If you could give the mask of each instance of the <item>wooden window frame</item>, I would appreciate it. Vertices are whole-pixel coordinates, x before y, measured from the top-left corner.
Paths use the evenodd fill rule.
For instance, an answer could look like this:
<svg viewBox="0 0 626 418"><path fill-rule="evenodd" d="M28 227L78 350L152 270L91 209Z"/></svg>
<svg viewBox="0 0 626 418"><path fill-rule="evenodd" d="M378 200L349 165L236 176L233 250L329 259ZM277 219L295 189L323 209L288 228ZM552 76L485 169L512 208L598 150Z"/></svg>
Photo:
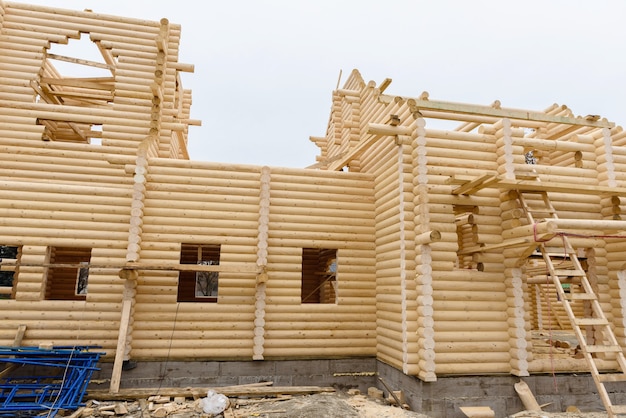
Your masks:
<svg viewBox="0 0 626 418"><path fill-rule="evenodd" d="M3 266L0 270L0 300L4 299L6 300L11 299L15 299L16 287L19 270L17 266ZM22 246L12 245L0 245L0 260L10 263L18 263L20 259L22 250ZM4 282L10 282L10 285L5 285ZM12 249L9 251L6 249Z"/></svg>
<svg viewBox="0 0 626 418"><path fill-rule="evenodd" d="M179 271L177 302L186 302L217 303L219 294L219 271L200 271L193 270L189 271ZM180 264L190 264L218 266L220 264L221 250L221 244L191 244L181 243L180 260ZM201 281L205 281L204 286Z"/></svg>
<svg viewBox="0 0 626 418"><path fill-rule="evenodd" d="M91 259L91 248L75 247L49 246L47 257L49 265L46 270L45 276L45 300L86 300L88 291L89 273L89 266Z"/></svg>
<svg viewBox="0 0 626 418"><path fill-rule="evenodd" d="M302 248L302 265L301 288L301 304L334 304L337 300L337 276L338 258L337 249L321 248Z"/></svg>

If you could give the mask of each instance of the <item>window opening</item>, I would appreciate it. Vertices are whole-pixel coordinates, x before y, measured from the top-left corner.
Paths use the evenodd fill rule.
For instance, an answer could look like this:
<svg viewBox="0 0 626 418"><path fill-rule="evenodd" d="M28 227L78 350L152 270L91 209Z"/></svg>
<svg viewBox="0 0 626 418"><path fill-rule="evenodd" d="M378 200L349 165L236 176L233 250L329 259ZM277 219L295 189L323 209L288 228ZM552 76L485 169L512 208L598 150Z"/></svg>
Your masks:
<svg viewBox="0 0 626 418"><path fill-rule="evenodd" d="M15 285L17 281L17 272L18 270L16 266L3 266L0 270L0 299L11 299L15 298ZM0 245L0 261L13 264L18 262L21 254L21 247L15 246Z"/></svg>
<svg viewBox="0 0 626 418"><path fill-rule="evenodd" d="M109 50L101 46L99 41L92 42L88 34L82 33L79 39L69 39L67 44L52 43L46 52L39 79L30 83L36 94L36 101L50 104L83 107L100 107L107 106L113 101L114 93L114 76L116 61ZM55 120L38 118L36 123L46 126L42 138L47 141L57 141L91 143L93 138L97 143L102 136L101 130L94 128L94 124L90 122L71 120L71 115L68 120Z"/></svg>
<svg viewBox="0 0 626 418"><path fill-rule="evenodd" d="M533 340L533 354L536 359L551 359L553 355L562 358L579 358L580 354L576 335L573 330L567 313L559 297L552 279L549 275L549 269L541 253L537 251L529 256L524 267L526 287L527 292L525 296L529 302L529 318ZM589 249L577 249L578 259L589 280L592 287L596 286L593 270L590 266L594 264L588 257L591 252ZM566 294L585 293L578 277L570 276L562 281L561 286ZM573 298L566 301L577 317L583 317L590 308L588 299ZM565 253L560 261L558 251L552 251L552 257L555 263L555 268L566 270L571 268L571 263ZM593 341L593 334L596 330L589 328L587 332L587 342Z"/></svg>
<svg viewBox="0 0 626 418"><path fill-rule="evenodd" d="M91 248L59 247L49 247L49 266L47 272L45 298L49 300L85 300L88 290L89 266L91 255Z"/></svg>
<svg viewBox="0 0 626 418"><path fill-rule="evenodd" d="M466 269L476 269L478 264L474 260L472 250L475 250L479 247L477 235L477 226L474 222L474 214L478 208L472 206L455 205L454 209L455 213L455 220L457 235L458 246L457 259L457 268Z"/></svg>
<svg viewBox="0 0 626 418"><path fill-rule="evenodd" d="M178 296L177 300L180 302L217 302L219 275L219 271L203 270L179 271ZM193 244L181 244L180 264L193 264L201 266L219 266L221 246L208 244L203 245Z"/></svg>
<svg viewBox="0 0 626 418"><path fill-rule="evenodd" d="M338 265L337 262L337 249L302 248L302 276L301 303L336 303L337 283L336 278Z"/></svg>

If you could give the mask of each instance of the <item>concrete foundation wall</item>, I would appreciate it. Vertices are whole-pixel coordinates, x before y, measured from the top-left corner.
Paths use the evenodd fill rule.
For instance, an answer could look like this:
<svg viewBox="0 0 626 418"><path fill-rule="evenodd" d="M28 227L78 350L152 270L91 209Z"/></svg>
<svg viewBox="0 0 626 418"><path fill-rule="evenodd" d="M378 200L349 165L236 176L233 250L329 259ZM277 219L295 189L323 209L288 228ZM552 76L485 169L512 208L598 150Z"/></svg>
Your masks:
<svg viewBox="0 0 626 418"><path fill-rule="evenodd" d="M387 397L388 393L378 376L393 390L402 390L412 410L437 418L462 418L466 416L459 409L463 406L488 406L495 410L495 417L505 417L525 409L513 385L522 379L528 384L538 402L546 412L563 412L569 405L576 405L582 412L600 411L604 410L590 374L539 375L521 378L509 375L441 377L435 382L423 382L373 358L345 359L227 362L139 362L134 369L122 372L121 388L198 387L215 387L271 381L277 386L332 386L339 390L355 388L366 394L368 388L374 386L384 391ZM102 363L100 371L93 376L90 389L108 389L112 363ZM614 404L626 404L626 383L606 384Z"/></svg>

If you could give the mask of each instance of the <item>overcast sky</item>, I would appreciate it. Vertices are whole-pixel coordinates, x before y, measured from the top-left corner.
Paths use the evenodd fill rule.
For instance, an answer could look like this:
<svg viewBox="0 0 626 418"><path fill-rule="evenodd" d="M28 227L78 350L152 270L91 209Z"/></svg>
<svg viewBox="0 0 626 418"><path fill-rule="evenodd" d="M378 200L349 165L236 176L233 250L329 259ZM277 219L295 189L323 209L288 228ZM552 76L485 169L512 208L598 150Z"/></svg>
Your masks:
<svg viewBox="0 0 626 418"><path fill-rule="evenodd" d="M342 70L342 83L353 69L359 69L366 82L373 79L377 84L388 77L394 80L385 93L415 97L427 90L431 99L490 105L496 98L506 107L542 110L554 103L569 105L576 115L599 114L621 125L626 124L626 1L532 0L516 1L488 0L221 0L32 0L19 2L81 10L87 8L97 12L153 20L166 18L183 26L179 62L195 64L194 74L183 73L183 86L193 90L192 118L202 120L202 127L190 127L190 154L192 159L223 162L295 167L304 167L315 163L317 149L307 138L324 134L330 111L331 95Z"/></svg>

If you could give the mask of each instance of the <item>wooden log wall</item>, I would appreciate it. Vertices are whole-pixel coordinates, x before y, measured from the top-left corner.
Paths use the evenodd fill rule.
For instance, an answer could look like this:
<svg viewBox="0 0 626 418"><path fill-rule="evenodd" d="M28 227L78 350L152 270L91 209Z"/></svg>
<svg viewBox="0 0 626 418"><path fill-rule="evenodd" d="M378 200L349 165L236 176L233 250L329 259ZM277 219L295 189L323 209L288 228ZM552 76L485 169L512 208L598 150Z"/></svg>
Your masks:
<svg viewBox="0 0 626 418"><path fill-rule="evenodd" d="M374 208L373 181L371 175L355 173L339 173L272 168L271 172L267 270L265 356L280 357L299 355L313 357L321 355L347 355L366 356L375 354L375 281L374 220L371 216ZM301 304L301 288L302 248L337 249L337 286L336 303Z"/></svg>
<svg viewBox="0 0 626 418"><path fill-rule="evenodd" d="M416 374L419 359L416 330L417 323L416 288L413 275L415 259L414 246L415 230L412 213L414 205L410 138L405 144L398 144L393 137L383 137L372 146L372 151L358 158L358 162L349 165L351 171L355 170L371 172L375 177L375 188L376 206L374 218L376 222L376 299L377 325L376 329L377 341L376 349L378 358L399 368L409 374ZM385 122L390 115L400 115L407 108L401 103L378 103L378 92L373 82L366 84L361 81L358 73L353 73L345 86L351 86L353 92L358 86L360 116L358 132L367 132L368 128L362 121ZM412 119L405 116L402 123L413 123Z"/></svg>
<svg viewBox="0 0 626 418"><path fill-rule="evenodd" d="M536 227L529 225L514 192L496 186L456 189L460 185L489 174L508 181L540 179L538 184L563 185L548 192L551 202L570 228L570 240L587 261L587 273L621 342L626 343L624 231L598 231L598 222L620 220L626 203L622 194L575 194L575 185L623 190L626 186L626 134L622 129L561 122L575 118L569 107L553 105L541 113L502 112L498 101L488 108L438 102L429 107L427 92L415 99L383 94L389 83L364 82L356 69L334 93L326 137L310 139L321 148L316 170L279 168L188 161L186 146L192 94L181 87L179 72L194 69L177 61L181 27L166 20L153 22L0 1L0 245L21 246L14 297L1 303L0 343L10 344L18 325L27 324L26 343L94 344L120 359L249 359L357 356L371 356L429 382L444 374L511 373L521 376L545 369L545 362L534 360L531 335L534 328L559 325L559 316L549 316L525 258L531 248L508 246L506 240L528 237ZM177 269L118 270L125 261L155 265L179 263L182 244L220 246L218 300L209 302L179 302ZM90 250L92 265L85 300L46 300L46 270L54 247ZM71 84L51 62L50 45L74 42L86 33L111 72L111 79ZM337 254L335 301L302 304L303 249L326 249ZM462 124L455 130L441 129L432 119L456 120ZM53 93L46 85L54 81L64 88ZM89 144L89 137L101 137L102 145ZM69 142L55 140L54 129ZM593 229L579 220L597 221ZM555 225L544 222L538 227L547 230Z"/></svg>
<svg viewBox="0 0 626 418"><path fill-rule="evenodd" d="M139 261L147 265L179 261L181 244L221 244L221 265L230 271L220 272L218 303L176 303L178 273L165 271L143 271L138 277L129 344L132 358L147 359L252 358L255 339L260 333L264 338L259 342L264 358L375 355L375 311L373 189L372 177L366 174L284 169L272 169L267 188L266 288L264 306L257 304L257 272L247 267L259 265L259 239L261 171L260 167L186 162L181 160L149 159L145 180ZM4 205L0 237L5 245L23 245L21 262L44 263L47 245L71 245L92 247L92 263L120 265L126 259L128 230L132 215L133 173L132 164L117 166L120 185L61 185L34 181L5 180L2 190ZM108 352L115 351L123 282L118 278L116 269L93 270L89 278L89 291L86 302L43 301L43 267L21 267L16 298L2 305L6 310L3 339L10 340L18 323L28 325L26 340L34 342L49 338L55 343L70 343L76 339L76 328L80 328L81 343L103 345ZM302 248L336 248L338 256L337 297L334 304L300 304ZM42 319L32 304L33 299L57 323L76 324L54 334L50 329L56 325ZM40 220L44 208L58 201L61 207ZM84 165L92 164L83 154L79 154ZM73 219L92 218L90 224ZM22 197L16 206L15 193ZM255 311L262 308L265 314L261 316Z"/></svg>
<svg viewBox="0 0 626 418"><path fill-rule="evenodd" d="M116 268L90 268L86 301L45 301L47 255L50 247L91 249L91 264L103 266L124 263L129 243L129 230L140 229L141 225L132 226L133 175L124 166L133 163L139 144L150 134L157 138L152 154L186 159L186 137L189 120L190 92L183 90L177 73L193 69L177 62L180 27L163 20L158 22L8 2L1 3L0 66L0 100L3 110L0 115L0 174L3 180L0 203L0 244L22 246L21 262L32 265L19 267L14 299L2 304L5 312L17 312L14 316L6 314L1 338L11 340L16 323L28 325L26 341L43 341L66 345L74 343L100 345L111 354L117 343L123 282L118 279ZM114 82L90 79L64 78L47 57L56 44L74 44L82 35L87 33L94 49L100 49ZM57 127L61 133L62 125L75 130L72 142L60 142L46 133L46 128ZM76 134L85 129L84 135L102 137L102 146L90 144L89 139ZM55 93L65 101L54 99L44 87L45 83L57 83ZM48 312L49 323L37 314L37 309ZM91 126L101 126L101 133L95 134ZM176 147L171 146L176 131Z"/></svg>
<svg viewBox="0 0 626 418"><path fill-rule="evenodd" d="M626 266L623 255L626 248L626 231L611 231L608 235L613 237L605 241L604 249L606 256L607 282L600 284L607 290L607 294L602 300L608 308L616 324L615 335L621 345L626 345L626 292ZM611 130L604 130L594 136L594 144L598 147L596 151L596 159L598 166L600 185L616 187L624 187L626 180L623 174L626 169L626 132L619 126ZM617 196L603 196L601 200L601 213L603 219L612 220L624 220L623 212L626 207L626 196Z"/></svg>
<svg viewBox="0 0 626 418"><path fill-rule="evenodd" d="M177 278L175 273L145 274L139 277L135 310L133 341L133 357L146 358L169 356L179 358L250 358L261 355L266 358L374 355L374 308L373 221L369 216L373 207L372 182L370 176L351 173L340 175L321 171L266 169L266 186L269 196L267 231L264 300L258 301L257 272L236 272L236 266L258 266L258 253L261 169L255 166L186 163L151 159L147 179L141 259L145 263L164 261L177 262L180 243L221 244L220 266L233 267L234 271L220 272L217 303L176 303ZM335 248L338 254L337 299L334 304L300 304L302 248Z"/></svg>
<svg viewBox="0 0 626 418"><path fill-rule="evenodd" d="M190 101L183 91L178 75L178 70L193 71L190 67L177 62L181 25L169 24L166 19L156 22L39 6L4 2L3 33L0 37L0 52L6 65L0 66L0 100L23 102L23 106L3 115L6 119L0 127L0 134L6 138L41 140L45 126L36 120L49 119L61 121L68 117L69 122L102 125L102 145L113 147L129 155L133 155L140 141L152 133L159 134L159 142L153 152L158 155L186 159L186 141ZM73 45L82 33L87 33L94 49L101 50L115 81L112 89L114 93L106 108L92 99L92 95L84 96L82 105L69 101L73 105L33 104L37 91L32 85L39 82L39 73L44 67L43 76L63 76L50 68L46 56L53 43Z"/></svg>
<svg viewBox="0 0 626 418"><path fill-rule="evenodd" d="M113 163L103 149L84 144L22 140L0 136L0 174L3 180L0 189L0 244L22 246L21 263L39 265L46 262L47 247L52 246L91 249L91 264L106 265L124 258L130 210L132 176L126 175L122 162L132 160L116 157ZM16 328L20 323L28 326L24 344L53 341L59 345L84 344L105 346L109 351L116 345L121 293L121 286L116 269L101 268L90 270L88 294L85 301L44 301L46 268L39 266L24 266L19 268L14 300L5 300L1 305L3 316L1 339L7 345L14 337Z"/></svg>
<svg viewBox="0 0 626 418"><path fill-rule="evenodd" d="M485 189L471 195L452 195L452 189L457 186L449 183L452 177L460 175L478 177L486 172L495 173L498 165L496 158L496 136L491 132L461 132L429 129L426 121L422 150L418 142L417 164L424 167L419 181L428 187L427 208L420 211L428 214L427 221L430 228L441 232L442 240L431 244L434 348L435 370L437 374L466 373L482 368L487 372L510 371L508 325L504 316L496 313L506 313L507 290L502 279L503 267L503 256L498 253L469 253L470 263L463 265L461 260L467 258L457 253L461 249L467 250L486 245L499 244L502 240L502 228L499 208L500 200L497 190ZM462 225L468 232L463 248L459 246L457 225ZM488 352L493 354L488 361ZM490 311L496 315L486 315Z"/></svg>
<svg viewBox="0 0 626 418"><path fill-rule="evenodd" d="M376 177L377 310L378 358L424 380L434 380L438 374L510 372L522 376L545 366L533 357L532 330L541 326L557 328L563 313L553 292L546 286L548 299L536 296L537 285L528 283L520 247L506 247L503 239L528 236L530 230L520 230L527 222L515 194L495 188L483 188L468 195L452 193L458 177L477 178L487 173L497 174L506 179L535 179L551 183L595 185L616 185L620 175L615 163L621 149L615 146L622 128L607 129L575 124L504 119L421 110L417 105L419 100L429 100L426 92L416 100L382 95L374 82L365 83L358 72L353 72L343 88L336 90L331 114L335 147L322 148L327 161L346 151L347 120L341 117L359 94L359 144L369 143L356 163L347 163L350 171L370 172ZM572 227L570 240L581 254L589 255L587 271L589 279L600 294L605 311L611 312L606 260L614 258L596 232L580 223ZM609 196L603 204L599 195L581 195L565 189L548 193L560 218L600 220L604 216L615 220L622 210L619 198ZM462 124L455 131L428 127L429 117L460 120ZM552 105L543 112L547 116L574 118L573 112L565 106ZM414 237L415 264L404 262L411 250L406 245L407 236ZM613 299L614 316L623 318L623 304ZM500 251L476 252L471 249L502 245ZM367 137L368 127L375 125L380 138ZM411 222L415 231L411 236L404 233ZM413 306L417 307L416 325L412 324ZM417 341L406 336L405 330L416 333ZM395 127L408 126L409 137ZM441 240L428 241L435 230ZM575 303L574 311L583 311L583 303ZM415 288L405 279L415 276ZM624 248L616 243L613 251Z"/></svg>

